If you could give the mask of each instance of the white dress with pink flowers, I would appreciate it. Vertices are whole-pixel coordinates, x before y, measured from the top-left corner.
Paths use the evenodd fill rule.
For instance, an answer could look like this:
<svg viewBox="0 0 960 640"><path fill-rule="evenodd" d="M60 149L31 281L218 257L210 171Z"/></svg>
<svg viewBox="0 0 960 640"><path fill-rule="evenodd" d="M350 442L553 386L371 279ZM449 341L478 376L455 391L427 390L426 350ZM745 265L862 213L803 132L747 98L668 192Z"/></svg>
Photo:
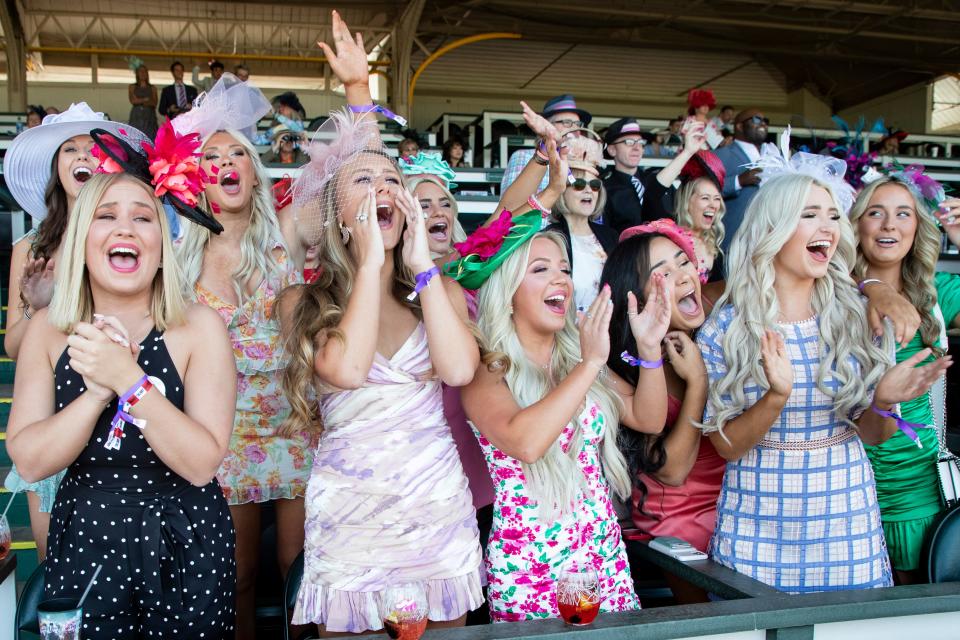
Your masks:
<svg viewBox="0 0 960 640"><path fill-rule="evenodd" d="M605 431L606 419L596 403L588 398L584 411L564 429L558 440L566 452L578 428L584 436L577 460L586 479L587 491L581 494L572 510L554 518L547 512L541 515L531 497L520 461L505 454L475 431L485 455L495 489L494 518L486 558L491 616L495 622L515 621L559 617L556 599L556 581L561 569L568 560L575 558L578 563L588 562L597 569L600 579L601 611L639 610L640 604L635 593L619 525L609 494L609 486L602 471L600 450Z"/></svg>

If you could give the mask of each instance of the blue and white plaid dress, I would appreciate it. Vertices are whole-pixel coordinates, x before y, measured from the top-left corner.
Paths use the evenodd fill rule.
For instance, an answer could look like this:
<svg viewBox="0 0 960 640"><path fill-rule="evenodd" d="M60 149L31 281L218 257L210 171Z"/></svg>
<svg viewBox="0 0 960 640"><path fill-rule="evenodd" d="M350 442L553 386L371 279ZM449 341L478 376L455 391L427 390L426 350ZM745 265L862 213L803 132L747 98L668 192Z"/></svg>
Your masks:
<svg viewBox="0 0 960 640"><path fill-rule="evenodd" d="M728 463L718 504L718 518L710 549L711 559L783 591L799 593L892 586L892 577L880 516L872 470L857 432L836 418L832 400L816 384L821 350L817 317L806 321L779 325L794 369L793 389L789 401L762 441L740 460ZM735 311L729 305L707 319L697 337L711 384L719 380L727 371L721 343ZM754 405L765 392L749 379L744 390L747 407ZM708 400L703 419L707 423L720 408ZM834 390L840 385L831 377L825 385Z"/></svg>

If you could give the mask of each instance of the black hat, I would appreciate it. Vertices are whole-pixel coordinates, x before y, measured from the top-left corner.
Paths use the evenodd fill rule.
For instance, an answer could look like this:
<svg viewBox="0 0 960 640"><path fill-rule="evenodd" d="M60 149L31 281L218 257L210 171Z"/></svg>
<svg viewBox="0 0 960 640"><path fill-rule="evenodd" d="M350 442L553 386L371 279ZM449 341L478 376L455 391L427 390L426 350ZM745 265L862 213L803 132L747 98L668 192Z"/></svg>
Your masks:
<svg viewBox="0 0 960 640"><path fill-rule="evenodd" d="M640 126L636 119L632 118L621 118L610 125L607 129L604 135L604 142L609 145L614 143L620 138L627 135L643 135Z"/></svg>
<svg viewBox="0 0 960 640"><path fill-rule="evenodd" d="M572 94L563 94L563 95L552 98L545 103L542 114L544 118L548 119L553 115L560 112L574 112L578 114L584 126L588 125L592 119L592 115L588 111L578 108Z"/></svg>

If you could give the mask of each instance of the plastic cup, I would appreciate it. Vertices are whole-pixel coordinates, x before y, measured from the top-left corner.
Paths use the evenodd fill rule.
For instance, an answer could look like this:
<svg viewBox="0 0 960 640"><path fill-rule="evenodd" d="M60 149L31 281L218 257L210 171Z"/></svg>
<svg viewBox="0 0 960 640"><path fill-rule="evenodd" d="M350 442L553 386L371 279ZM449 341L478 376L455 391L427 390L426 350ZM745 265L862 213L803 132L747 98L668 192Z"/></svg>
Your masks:
<svg viewBox="0 0 960 640"><path fill-rule="evenodd" d="M82 626L82 609L77 607L78 599L65 597L45 600L38 605L38 612L41 640L80 640L80 630Z"/></svg>

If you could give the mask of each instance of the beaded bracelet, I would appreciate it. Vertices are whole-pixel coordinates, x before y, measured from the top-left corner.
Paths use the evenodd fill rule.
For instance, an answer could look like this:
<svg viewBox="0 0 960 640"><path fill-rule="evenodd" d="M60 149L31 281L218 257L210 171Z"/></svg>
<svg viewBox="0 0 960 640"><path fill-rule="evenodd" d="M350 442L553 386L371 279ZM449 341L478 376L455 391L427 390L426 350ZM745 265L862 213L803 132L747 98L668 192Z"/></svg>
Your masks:
<svg viewBox="0 0 960 640"><path fill-rule="evenodd" d="M545 218L552 214L552 209L545 207L535 194L531 194L528 198L527 203L534 209L540 211L543 218Z"/></svg>

